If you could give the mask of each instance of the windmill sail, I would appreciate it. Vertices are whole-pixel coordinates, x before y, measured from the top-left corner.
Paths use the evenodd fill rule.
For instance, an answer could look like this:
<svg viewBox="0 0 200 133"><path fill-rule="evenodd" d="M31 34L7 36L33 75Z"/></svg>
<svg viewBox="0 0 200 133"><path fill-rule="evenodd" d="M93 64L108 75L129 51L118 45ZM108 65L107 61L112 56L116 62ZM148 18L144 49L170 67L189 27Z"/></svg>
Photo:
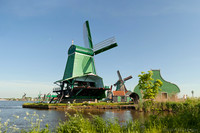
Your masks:
<svg viewBox="0 0 200 133"><path fill-rule="evenodd" d="M126 81L132 78L132 76L127 76L129 77L124 78L124 81Z"/></svg>
<svg viewBox="0 0 200 133"><path fill-rule="evenodd" d="M93 49L92 39L89 26L89 22L87 21L86 21L83 26L83 34L85 47L88 48Z"/></svg>
<svg viewBox="0 0 200 133"><path fill-rule="evenodd" d="M116 41L114 37L110 37L112 38L109 38L99 43L94 46L93 50L95 54L96 55L100 53L110 49L117 46L117 45Z"/></svg>
<svg viewBox="0 0 200 133"><path fill-rule="evenodd" d="M121 74L120 73L118 69L117 73L120 81L121 80L122 80Z"/></svg>

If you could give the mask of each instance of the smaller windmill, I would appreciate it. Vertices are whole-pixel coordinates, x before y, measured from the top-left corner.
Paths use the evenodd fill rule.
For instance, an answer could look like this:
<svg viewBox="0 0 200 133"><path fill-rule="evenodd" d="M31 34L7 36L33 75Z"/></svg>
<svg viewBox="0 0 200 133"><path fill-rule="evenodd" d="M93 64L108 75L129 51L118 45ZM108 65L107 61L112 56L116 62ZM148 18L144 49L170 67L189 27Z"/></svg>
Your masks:
<svg viewBox="0 0 200 133"><path fill-rule="evenodd" d="M24 93L22 97L22 100L25 100L26 98L26 93Z"/></svg>
<svg viewBox="0 0 200 133"><path fill-rule="evenodd" d="M116 85L116 91L122 91L127 92L127 90L125 86L125 82L133 77L131 75L123 79L122 78L122 77L119 70L117 72L119 79L114 85L115 87Z"/></svg>
<svg viewBox="0 0 200 133"><path fill-rule="evenodd" d="M51 93L50 92L46 94L46 98L45 101L50 101L51 97Z"/></svg>
<svg viewBox="0 0 200 133"><path fill-rule="evenodd" d="M37 99L39 102L41 99L42 94L39 92Z"/></svg>

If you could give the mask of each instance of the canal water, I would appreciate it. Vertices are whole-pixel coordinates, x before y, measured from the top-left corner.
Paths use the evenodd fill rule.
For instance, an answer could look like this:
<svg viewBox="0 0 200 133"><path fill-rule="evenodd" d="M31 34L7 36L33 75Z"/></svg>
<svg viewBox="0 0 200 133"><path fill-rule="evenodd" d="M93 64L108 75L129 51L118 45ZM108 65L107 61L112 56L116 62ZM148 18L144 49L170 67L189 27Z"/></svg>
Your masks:
<svg viewBox="0 0 200 133"><path fill-rule="evenodd" d="M59 122L64 121L68 118L65 117L65 111L63 110L42 110L36 109L22 108L22 104L26 102L18 101L0 101L0 116L1 120L0 120L2 124L9 120L9 122L7 123L14 124L18 127L16 128L24 129L28 129L31 125L31 123L27 120L33 117L33 121L34 120L38 119L38 117L34 115L34 116L30 115L35 113L39 115L39 119L42 119L41 126L43 129L48 122L48 124L51 130L52 130L57 126ZM148 118L149 114L141 112L134 111L133 109L127 110L116 110L118 109L110 110L106 110L103 109L99 110L86 110L82 112L83 116L88 118L92 118L90 114L94 115L98 115L104 119L115 119L117 118L122 123L126 121L132 120L136 120L143 121L147 118ZM68 113L72 115L76 113L76 111L68 111ZM19 118L15 118L18 117L19 115Z"/></svg>

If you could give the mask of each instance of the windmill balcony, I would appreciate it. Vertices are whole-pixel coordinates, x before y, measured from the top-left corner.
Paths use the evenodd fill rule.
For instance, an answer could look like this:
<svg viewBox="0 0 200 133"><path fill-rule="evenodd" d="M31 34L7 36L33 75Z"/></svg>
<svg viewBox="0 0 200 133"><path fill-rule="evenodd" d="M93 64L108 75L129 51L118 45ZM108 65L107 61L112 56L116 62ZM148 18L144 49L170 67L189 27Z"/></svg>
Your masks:
<svg viewBox="0 0 200 133"><path fill-rule="evenodd" d="M57 88L53 88L53 92L57 92L61 91L61 88L59 87L55 87Z"/></svg>

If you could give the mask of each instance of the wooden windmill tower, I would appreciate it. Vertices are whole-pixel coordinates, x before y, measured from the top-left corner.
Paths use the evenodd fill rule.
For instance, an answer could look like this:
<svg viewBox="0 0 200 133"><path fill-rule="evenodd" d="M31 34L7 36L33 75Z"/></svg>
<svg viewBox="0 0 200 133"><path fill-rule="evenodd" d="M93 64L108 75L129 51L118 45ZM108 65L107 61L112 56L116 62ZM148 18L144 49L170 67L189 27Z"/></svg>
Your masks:
<svg viewBox="0 0 200 133"><path fill-rule="evenodd" d="M113 85L116 86L116 91L122 91L127 92L127 90L125 86L125 82L133 77L131 76L129 76L123 79L122 78L122 77L119 70L118 69L117 74L119 78L119 80Z"/></svg>
<svg viewBox="0 0 200 133"><path fill-rule="evenodd" d="M109 87L105 87L103 83L103 79L96 74L96 70L94 60L94 56L110 49L117 46L117 44L114 37L105 40L95 45L93 45L93 44L88 21L87 20L84 24L84 41L85 47L78 46L73 44L70 47L68 51L68 57L66 66L64 74L62 79L55 82L55 84L59 85L60 86L52 91L58 93L59 102L69 101L76 100L81 102L82 101L90 101L96 99L101 99L105 97L105 90L109 90L110 88Z"/></svg>

